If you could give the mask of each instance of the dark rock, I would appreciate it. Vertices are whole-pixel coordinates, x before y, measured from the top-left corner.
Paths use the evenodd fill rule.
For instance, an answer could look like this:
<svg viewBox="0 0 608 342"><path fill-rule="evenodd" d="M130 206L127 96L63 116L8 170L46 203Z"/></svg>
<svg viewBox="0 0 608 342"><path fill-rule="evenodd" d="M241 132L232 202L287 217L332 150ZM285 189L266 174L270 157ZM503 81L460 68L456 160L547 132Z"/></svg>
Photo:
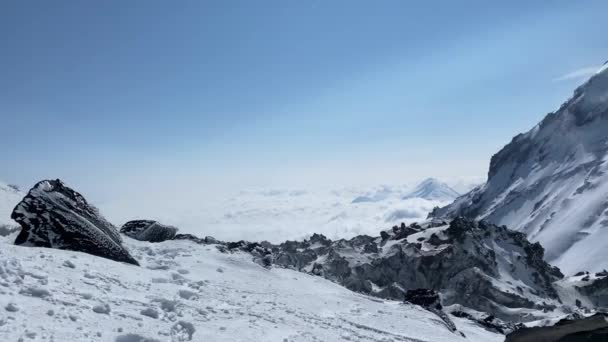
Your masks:
<svg viewBox="0 0 608 342"><path fill-rule="evenodd" d="M83 196L65 185L59 180L45 180L36 184L16 207L10 216L21 225L22 229L15 241L16 245L44 247L78 251L114 260L138 265L138 263L122 245L122 240L118 230L101 215L96 208L89 204Z"/></svg>
<svg viewBox="0 0 608 342"><path fill-rule="evenodd" d="M121 227L120 232L136 240L152 242L160 242L173 239L176 235L178 229L172 226L164 225L156 221L150 220L133 220L126 223Z"/></svg>
<svg viewBox="0 0 608 342"><path fill-rule="evenodd" d="M406 292L404 300L410 303L428 308L433 308L441 310L442 308L439 294L435 291L427 289L417 289L413 290L409 290Z"/></svg>
<svg viewBox="0 0 608 342"><path fill-rule="evenodd" d="M600 272L595 273L596 277L607 277L608 275L608 271L606 270L604 270Z"/></svg>
<svg viewBox="0 0 608 342"><path fill-rule="evenodd" d="M402 227L398 226L392 231L386 232L388 239L366 236L359 236L349 240L338 240L322 246L310 241L289 241L271 247L275 265L311 273L339 283L354 291L389 299L403 300L408 290L423 288L444 293L443 301L445 305L459 304L479 311L488 312L503 320L520 320L520 314L509 315L509 311L500 308L550 310L555 307L528 298L543 298L559 300L553 282L563 277L559 271L542 260L542 248L528 242L524 235L498 226L461 219L445 229L434 232L427 242L410 243L406 239L394 240L392 233L402 233ZM498 262L511 265L511 276L521 282L517 284L507 283L500 279ZM507 252L498 256L492 247L494 242ZM525 319L534 320L535 316L529 315Z"/></svg>
<svg viewBox="0 0 608 342"><path fill-rule="evenodd" d="M608 341L608 323L606 314L596 314L590 317L580 319L568 320L562 320L553 326L545 327L523 328L508 334L505 342L536 342L540 341L547 342L603 342Z"/></svg>
<svg viewBox="0 0 608 342"><path fill-rule="evenodd" d="M578 291L584 295L588 297L595 306L602 308L608 308L608 277L602 277L604 278L599 278L592 281L588 284L583 286L577 287ZM585 277L588 278L588 276Z"/></svg>
<svg viewBox="0 0 608 342"><path fill-rule="evenodd" d="M186 240L194 242L198 244L205 244L206 242L206 240L198 237L194 235L190 234L176 234L173 239L176 240Z"/></svg>

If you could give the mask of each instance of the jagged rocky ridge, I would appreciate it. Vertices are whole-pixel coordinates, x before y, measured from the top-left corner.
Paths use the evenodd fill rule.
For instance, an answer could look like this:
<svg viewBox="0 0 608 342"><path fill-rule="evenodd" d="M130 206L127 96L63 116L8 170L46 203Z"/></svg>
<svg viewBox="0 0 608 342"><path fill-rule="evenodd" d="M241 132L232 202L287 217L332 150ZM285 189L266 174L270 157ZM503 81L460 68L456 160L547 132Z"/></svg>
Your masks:
<svg viewBox="0 0 608 342"><path fill-rule="evenodd" d="M122 245L122 239L117 229L102 216L97 209L88 203L82 195L73 190L58 180L44 180L36 184L17 205L11 214L11 218L21 225L21 230L15 241L16 245L44 247L71 250L83 252L114 260L138 265L138 263Z"/></svg>
<svg viewBox="0 0 608 342"><path fill-rule="evenodd" d="M528 242L524 234L486 223L457 218L448 224L441 222L428 222L425 227L417 225L394 227L391 231L383 232L380 237L359 236L349 240L331 241L322 235L316 234L306 241L288 241L279 245L273 245L266 242L252 246L272 251L272 264L315 274L339 283L352 290L384 298L403 300L408 290L424 288L441 292L444 305L460 304L465 307L489 313L501 319L515 321L536 319L534 312L553 309L560 303L553 282L563 277L560 271L543 260L544 251L541 245Z"/></svg>
<svg viewBox="0 0 608 342"><path fill-rule="evenodd" d="M491 159L487 183L459 198L452 204L434 211L431 216L446 219L463 216L473 219L481 219L525 233L533 241L539 241L546 249L546 259L570 275L582 270L597 272L608 267L608 254L605 247L608 235L608 157L608 65L604 65L602 69L574 92L573 96L555 112L549 114L537 125L528 132L518 135Z"/></svg>

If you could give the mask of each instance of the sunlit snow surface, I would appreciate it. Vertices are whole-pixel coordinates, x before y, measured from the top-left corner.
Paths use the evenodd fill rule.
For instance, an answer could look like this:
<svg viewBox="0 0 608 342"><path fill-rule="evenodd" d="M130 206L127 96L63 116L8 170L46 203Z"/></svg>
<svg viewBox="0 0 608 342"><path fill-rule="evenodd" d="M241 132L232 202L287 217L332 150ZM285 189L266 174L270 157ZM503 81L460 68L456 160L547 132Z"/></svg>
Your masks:
<svg viewBox="0 0 608 342"><path fill-rule="evenodd" d="M222 254L213 246L196 245L187 241L175 241L153 244L126 239L126 245L143 266L137 267L77 252L15 246L10 243L15 236L0 238L0 341L105 341L116 342L151 341L434 341L502 341L504 336L493 334L465 320L453 318L467 339L449 331L438 317L418 307L391 301L384 301L355 293L321 278L285 269L266 269L252 262L248 254Z"/></svg>

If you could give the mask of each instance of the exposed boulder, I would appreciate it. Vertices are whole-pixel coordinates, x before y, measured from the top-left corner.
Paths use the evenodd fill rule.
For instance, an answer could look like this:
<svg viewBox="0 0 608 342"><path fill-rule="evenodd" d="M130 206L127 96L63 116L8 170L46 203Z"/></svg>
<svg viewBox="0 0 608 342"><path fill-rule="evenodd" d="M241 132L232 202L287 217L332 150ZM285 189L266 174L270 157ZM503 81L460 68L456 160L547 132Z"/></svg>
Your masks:
<svg viewBox="0 0 608 342"><path fill-rule="evenodd" d="M448 315L444 312L441 303L440 295L435 291L427 289L415 289L413 290L409 290L405 293L405 297L404 301L412 304L420 306L429 311L437 315L445 324L448 329L453 332L458 331L455 325Z"/></svg>
<svg viewBox="0 0 608 342"><path fill-rule="evenodd" d="M45 180L36 184L15 208L10 217L20 224L22 229L15 241L16 245L44 247L78 251L122 262L138 265L138 263L122 245L122 240L118 230L101 215L96 208L89 204L82 195L73 190L58 180Z"/></svg>
<svg viewBox="0 0 608 342"><path fill-rule="evenodd" d="M409 290L406 292L404 300L407 302L427 308L433 308L441 310L442 308L439 294L435 291L427 289L417 289L413 290Z"/></svg>
<svg viewBox="0 0 608 342"><path fill-rule="evenodd" d="M153 220L133 220L126 223L121 227L120 232L136 240L152 242L160 242L174 239L178 230L176 227L165 225Z"/></svg>

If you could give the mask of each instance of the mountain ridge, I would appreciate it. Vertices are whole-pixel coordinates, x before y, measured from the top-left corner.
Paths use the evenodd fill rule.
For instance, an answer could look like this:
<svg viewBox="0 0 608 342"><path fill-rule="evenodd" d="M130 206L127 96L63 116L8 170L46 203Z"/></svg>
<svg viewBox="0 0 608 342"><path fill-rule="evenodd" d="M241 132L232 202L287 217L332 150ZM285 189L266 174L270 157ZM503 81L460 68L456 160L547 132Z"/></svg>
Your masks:
<svg viewBox="0 0 608 342"><path fill-rule="evenodd" d="M461 216L476 219L482 219L526 233L532 241L539 241L547 250L546 259L570 274L583 270L598 271L608 267L608 261L602 242L608 239L608 203L604 194L608 193L608 138L604 132L608 132L608 68L606 64L586 82L575 90L571 98L527 132L516 135L510 142L492 157L488 173L488 181L483 185L460 197L450 205L433 211L430 216L447 218Z"/></svg>

